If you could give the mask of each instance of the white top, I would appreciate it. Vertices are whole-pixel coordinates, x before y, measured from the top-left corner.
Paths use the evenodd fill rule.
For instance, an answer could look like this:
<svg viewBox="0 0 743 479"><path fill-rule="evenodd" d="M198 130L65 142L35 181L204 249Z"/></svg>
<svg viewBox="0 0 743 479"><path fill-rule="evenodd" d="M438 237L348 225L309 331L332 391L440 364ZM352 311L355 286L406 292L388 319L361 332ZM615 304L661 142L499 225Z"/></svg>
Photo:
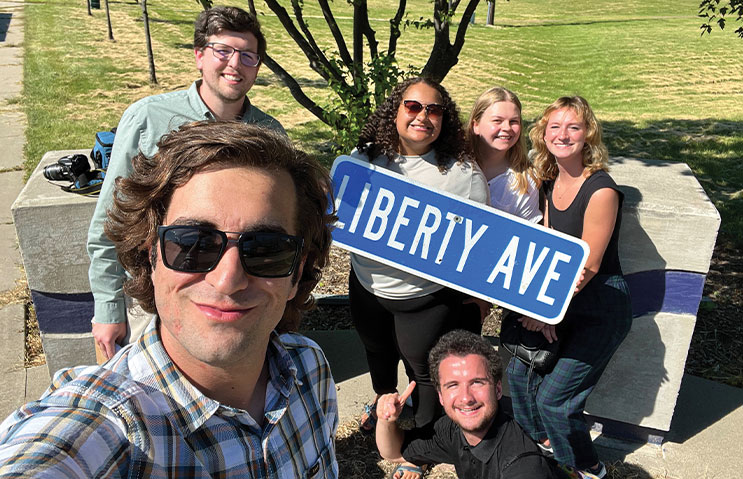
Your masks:
<svg viewBox="0 0 743 479"><path fill-rule="evenodd" d="M446 171L442 173L438 168L433 150L421 156L399 156L391 162L385 155L380 155L370 163L403 175L422 183L474 201L487 204L489 197L486 177L475 163L459 163L453 158L448 161ZM351 264L358 279L362 286L374 295L382 298L398 300L418 298L432 293L443 288L441 285L356 254L351 254ZM351 157L368 161L367 156L354 149L350 154Z"/></svg>
<svg viewBox="0 0 743 479"><path fill-rule="evenodd" d="M490 205L499 210L522 218L534 223L538 223L542 218L542 214L539 208L539 194L535 183L531 177L527 178L529 186L526 194L519 194L516 173L510 168L503 173L491 179L488 183L490 195Z"/></svg>

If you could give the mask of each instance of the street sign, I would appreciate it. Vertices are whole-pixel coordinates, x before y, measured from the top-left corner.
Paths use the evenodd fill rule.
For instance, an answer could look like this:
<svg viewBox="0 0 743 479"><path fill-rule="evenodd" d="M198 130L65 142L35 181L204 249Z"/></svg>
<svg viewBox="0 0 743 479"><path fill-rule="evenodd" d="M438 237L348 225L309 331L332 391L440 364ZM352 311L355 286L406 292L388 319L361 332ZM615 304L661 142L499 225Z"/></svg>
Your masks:
<svg viewBox="0 0 743 479"><path fill-rule="evenodd" d="M334 244L355 253L443 285L498 304L502 306L551 324L560 323L578 281L588 255L588 245L581 240L501 212L495 209L419 183L401 175L348 156L336 158L331 171L338 220L333 231Z"/></svg>

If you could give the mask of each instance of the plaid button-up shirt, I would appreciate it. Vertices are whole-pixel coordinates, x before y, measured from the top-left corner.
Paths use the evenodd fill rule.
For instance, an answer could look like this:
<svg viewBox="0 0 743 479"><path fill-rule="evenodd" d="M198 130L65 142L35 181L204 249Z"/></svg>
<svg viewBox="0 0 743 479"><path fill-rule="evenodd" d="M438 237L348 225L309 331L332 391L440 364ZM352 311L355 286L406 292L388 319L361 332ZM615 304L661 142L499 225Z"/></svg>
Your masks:
<svg viewBox="0 0 743 479"><path fill-rule="evenodd" d="M20 408L0 425L0 477L97 478L101 477L182 478L336 478L338 474L334 443L338 420L335 386L324 354L315 343L297 334L273 335L267 353L270 377L265 400L265 418L261 428L246 411L225 406L205 396L183 376L165 352L156 326L158 321L154 319L139 341L124 348L103 367L82 367L60 371L43 397Z"/></svg>

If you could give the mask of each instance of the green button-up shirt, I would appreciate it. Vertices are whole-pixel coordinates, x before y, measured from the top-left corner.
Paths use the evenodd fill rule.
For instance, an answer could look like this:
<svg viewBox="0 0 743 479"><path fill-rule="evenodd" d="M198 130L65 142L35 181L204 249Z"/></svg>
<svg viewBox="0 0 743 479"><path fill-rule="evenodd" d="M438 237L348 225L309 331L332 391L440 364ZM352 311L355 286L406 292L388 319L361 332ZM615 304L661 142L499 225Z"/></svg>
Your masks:
<svg viewBox="0 0 743 479"><path fill-rule="evenodd" d="M157 151L157 143L163 135L188 122L216 119L199 95L198 88L201 80L196 80L189 89L146 97L132 104L123 114L117 129L108 167L89 229L87 241L87 250L90 258L89 279L95 303L94 313L96 323L126 323L126 310L123 289L126 273L118 261L114 245L106 236L103 229L108 210L112 205L116 177L128 177L132 171L131 159L140 152L151 158ZM242 118L242 122L262 125L285 133L279 121L250 104Z"/></svg>

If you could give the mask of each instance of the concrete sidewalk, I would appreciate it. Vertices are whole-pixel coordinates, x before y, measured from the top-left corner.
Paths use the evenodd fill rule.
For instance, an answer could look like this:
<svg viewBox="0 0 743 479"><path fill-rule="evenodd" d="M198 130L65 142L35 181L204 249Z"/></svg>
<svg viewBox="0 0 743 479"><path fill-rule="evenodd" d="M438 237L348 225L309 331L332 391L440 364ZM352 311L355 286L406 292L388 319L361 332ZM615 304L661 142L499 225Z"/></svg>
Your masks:
<svg viewBox="0 0 743 479"><path fill-rule="evenodd" d="M687 479L742 476L743 462L740 445L743 434L743 390L686 375L683 380L671 430L662 446L628 443L596 435L595 439L603 459L611 462L619 460L638 466L634 478L662 477ZM4 88L0 93L0 141L4 145L0 163L0 293L13 290L22 276L15 232L10 215L10 207L23 185L22 165L25 123L23 111L11 101L22 93L23 2L0 1L0 75L4 80ZM50 381L46 366L29 369L23 368L24 346L24 307L20 304L10 304L0 309L0 420L25 402L38 398ZM307 333L326 350L337 383L341 422L349 421L359 414L364 403L372 397L372 390L361 343L354 331L322 331ZM401 367L400 381L403 386L406 379Z"/></svg>

